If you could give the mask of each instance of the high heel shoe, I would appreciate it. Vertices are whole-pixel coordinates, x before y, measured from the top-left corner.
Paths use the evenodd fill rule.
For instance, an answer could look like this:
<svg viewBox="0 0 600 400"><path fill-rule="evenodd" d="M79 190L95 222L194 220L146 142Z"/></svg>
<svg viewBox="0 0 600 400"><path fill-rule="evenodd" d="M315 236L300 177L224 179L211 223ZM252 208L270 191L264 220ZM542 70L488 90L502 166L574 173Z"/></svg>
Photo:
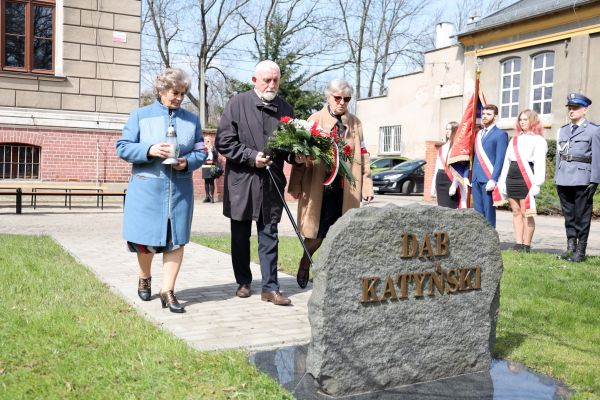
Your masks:
<svg viewBox="0 0 600 400"><path fill-rule="evenodd" d="M300 288L305 289L309 280L309 272L310 266L305 264L303 264L302 259L297 272L297 282Z"/></svg>
<svg viewBox="0 0 600 400"><path fill-rule="evenodd" d="M139 278L138 287L138 294L139 298L143 301L150 301L151 299L151 277L147 277L149 278Z"/></svg>
<svg viewBox="0 0 600 400"><path fill-rule="evenodd" d="M176 313L181 313L185 312L184 306L180 304L174 294L174 290L170 290L165 293L160 292L159 294L162 306L163 309L168 307L171 312Z"/></svg>

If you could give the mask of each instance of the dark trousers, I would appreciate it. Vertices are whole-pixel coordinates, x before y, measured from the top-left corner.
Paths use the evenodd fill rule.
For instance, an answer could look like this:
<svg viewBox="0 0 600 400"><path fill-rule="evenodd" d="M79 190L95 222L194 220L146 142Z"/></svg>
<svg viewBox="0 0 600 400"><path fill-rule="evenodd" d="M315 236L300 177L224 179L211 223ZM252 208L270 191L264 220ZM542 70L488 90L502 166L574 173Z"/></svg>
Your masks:
<svg viewBox="0 0 600 400"><path fill-rule="evenodd" d="M582 242L587 242L590 228L593 208L593 200L588 201L584 193L587 185L579 186L561 186L557 185L557 190L565 222L566 235L568 239L577 239Z"/></svg>
<svg viewBox="0 0 600 400"><path fill-rule="evenodd" d="M480 182L476 181L472 183L472 193L474 205L474 209L485 217L488 222L492 227L496 228L496 211L493 205L492 193L485 190L487 182Z"/></svg>
<svg viewBox="0 0 600 400"><path fill-rule="evenodd" d="M260 262L262 281L262 291L268 291L280 290L277 275L278 247L278 228L277 224L262 224L262 215L256 223L258 234L258 251ZM250 268L250 241L252 221L239 221L231 220L231 247L232 261L235 278L238 285L245 284L250 284L252 280L252 274Z"/></svg>
<svg viewBox="0 0 600 400"><path fill-rule="evenodd" d="M214 179L205 179L205 193L207 198L214 198L214 194L215 188Z"/></svg>

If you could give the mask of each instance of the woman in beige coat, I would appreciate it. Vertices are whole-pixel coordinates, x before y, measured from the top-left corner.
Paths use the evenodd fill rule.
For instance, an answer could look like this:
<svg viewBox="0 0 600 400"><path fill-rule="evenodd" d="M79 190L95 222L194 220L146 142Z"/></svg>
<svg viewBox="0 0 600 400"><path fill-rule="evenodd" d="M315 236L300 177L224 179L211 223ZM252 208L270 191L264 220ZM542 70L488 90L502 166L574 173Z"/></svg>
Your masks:
<svg viewBox="0 0 600 400"><path fill-rule="evenodd" d="M325 91L327 102L321 110L311 116L309 120L317 123L324 130L329 132L337 125L339 137L344 137L346 143L353 148L353 161L350 167L356 181L354 187L339 175L329 186L323 186L329 172L324 166L302 156L295 156L299 166L292 167L288 192L298 200L298 224L308 250L311 255L319 248L329 229L347 210L360 206L361 199L370 202L373 198L373 193L369 157L364 144L361 123L357 117L348 112L348 104L352 98L353 89L347 81L335 78L328 85ZM305 253L300 262L297 277L297 282L301 288L305 288L308 282L310 263Z"/></svg>

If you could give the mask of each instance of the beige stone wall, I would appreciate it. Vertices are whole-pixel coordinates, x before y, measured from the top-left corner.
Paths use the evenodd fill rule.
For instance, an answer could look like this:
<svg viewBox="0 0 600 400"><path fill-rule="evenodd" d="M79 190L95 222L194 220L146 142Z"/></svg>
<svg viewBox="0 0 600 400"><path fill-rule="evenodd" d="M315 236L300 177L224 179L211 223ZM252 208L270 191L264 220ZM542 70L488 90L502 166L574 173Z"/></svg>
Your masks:
<svg viewBox="0 0 600 400"><path fill-rule="evenodd" d="M138 106L140 79L140 58L141 0L64 0L62 26L56 26L57 31L62 29L62 64L64 77L22 76L14 78L6 74L0 74L0 106L6 106L22 108L114 113L119 114L127 114ZM113 40L114 32L125 33L127 42L121 43Z"/></svg>
<svg viewBox="0 0 600 400"><path fill-rule="evenodd" d="M407 75L390 79L388 83L388 91L386 96L359 100L357 104L357 116L362 120L367 147L372 157L383 154L380 150L380 127L401 125L401 155L413 158L424 158L426 149L425 143L442 139L444 125L450 120L460 120L462 113L462 100L464 72L462 50L458 45L431 51L425 54L425 64L422 72Z"/></svg>
<svg viewBox="0 0 600 400"><path fill-rule="evenodd" d="M532 107L531 93L532 81L532 58L536 55L550 50L555 53L555 62L552 101L552 114L540 116L546 129L546 138L554 138L558 128L568 122L565 106L567 95L572 92L580 92L591 98L594 102L588 113L588 119L596 122L600 121L600 102L600 87L597 83L598 79L598 71L597 66L600 62L600 36L580 35L569 39L515 50L487 56L481 58L481 68L480 86L489 103L500 105L500 91L501 63L510 58L517 57L521 58L521 74L519 98L519 111ZM471 54L465 57L465 99L473 92L475 71L475 60ZM516 124L516 118L498 120L496 124L512 135Z"/></svg>

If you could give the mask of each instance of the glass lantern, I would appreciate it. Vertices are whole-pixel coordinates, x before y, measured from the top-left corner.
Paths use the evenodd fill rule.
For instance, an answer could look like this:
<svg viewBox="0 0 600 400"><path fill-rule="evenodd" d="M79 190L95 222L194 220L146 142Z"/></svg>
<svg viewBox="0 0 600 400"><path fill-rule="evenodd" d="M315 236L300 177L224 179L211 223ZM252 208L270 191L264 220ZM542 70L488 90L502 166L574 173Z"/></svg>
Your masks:
<svg viewBox="0 0 600 400"><path fill-rule="evenodd" d="M170 125L167 130L166 138L166 142L171 146L171 152L168 157L161 163L164 164L171 165L180 163L177 159L179 155L179 146L177 140L177 135L174 126Z"/></svg>

